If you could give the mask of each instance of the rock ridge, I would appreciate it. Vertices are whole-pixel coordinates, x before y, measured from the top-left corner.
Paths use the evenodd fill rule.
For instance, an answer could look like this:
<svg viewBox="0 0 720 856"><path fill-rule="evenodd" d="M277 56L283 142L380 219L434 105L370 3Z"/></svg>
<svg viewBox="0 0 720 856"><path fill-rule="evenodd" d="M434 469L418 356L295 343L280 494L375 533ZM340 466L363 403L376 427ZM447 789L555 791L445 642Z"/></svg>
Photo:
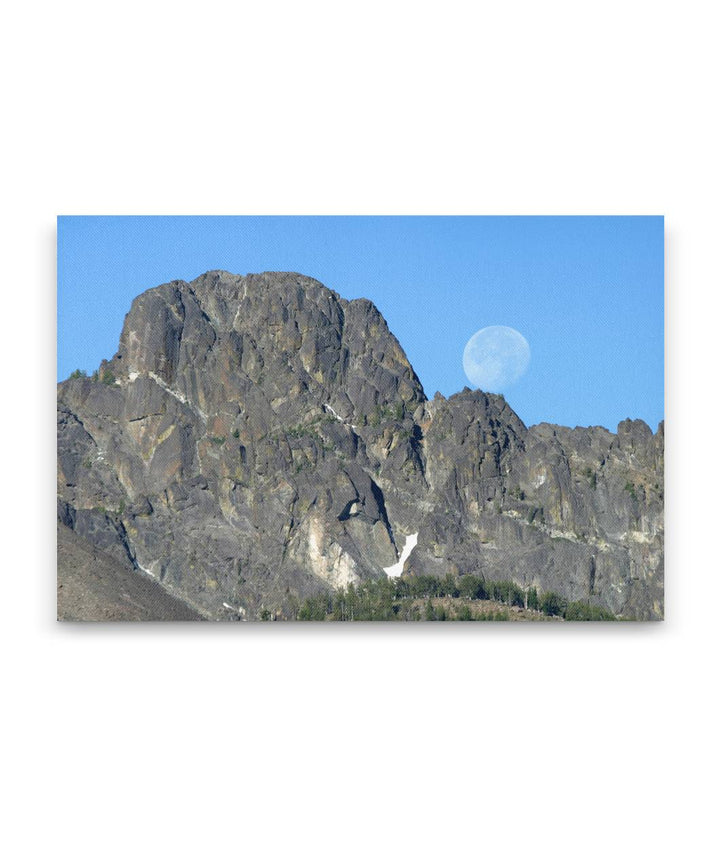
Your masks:
<svg viewBox="0 0 720 856"><path fill-rule="evenodd" d="M586 599L627 618L661 618L663 613L663 426L654 434L642 420L624 420L614 434L603 427L569 428L542 423L527 428L503 397L471 389L429 400L406 355L375 305L364 299L348 301L312 278L290 272L238 275L213 270L188 283L177 279L136 296L124 323L117 353L99 367L97 378L71 378L58 385L58 516L61 523L118 563L151 578L197 613L217 619L256 618L261 612L292 619L302 598L365 579L380 578L397 563L408 536L418 537L402 573L443 575L473 573L558 592L573 600Z"/></svg>

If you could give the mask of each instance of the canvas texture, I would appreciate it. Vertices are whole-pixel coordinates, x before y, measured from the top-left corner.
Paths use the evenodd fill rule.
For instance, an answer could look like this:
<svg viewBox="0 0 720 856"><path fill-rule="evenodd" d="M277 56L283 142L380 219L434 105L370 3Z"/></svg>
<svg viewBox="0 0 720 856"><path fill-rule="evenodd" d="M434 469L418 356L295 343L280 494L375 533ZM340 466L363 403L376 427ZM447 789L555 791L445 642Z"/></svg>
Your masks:
<svg viewBox="0 0 720 856"><path fill-rule="evenodd" d="M74 621L525 621L542 622L655 620L663 618L663 218L216 218L87 218L59 219L58 466L58 619Z"/></svg>

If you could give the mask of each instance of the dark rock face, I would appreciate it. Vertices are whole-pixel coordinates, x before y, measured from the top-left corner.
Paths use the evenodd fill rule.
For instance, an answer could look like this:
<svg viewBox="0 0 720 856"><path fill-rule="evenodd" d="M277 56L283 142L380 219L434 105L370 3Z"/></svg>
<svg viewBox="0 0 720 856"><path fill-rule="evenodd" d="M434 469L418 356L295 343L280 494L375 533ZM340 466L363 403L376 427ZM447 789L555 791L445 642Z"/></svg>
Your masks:
<svg viewBox="0 0 720 856"><path fill-rule="evenodd" d="M404 566L404 573L476 573L599 603L628 618L658 618L663 611L663 434L638 421L622 422L616 435L602 428L525 427L502 397L469 390L429 402L400 345L373 304L365 300L346 301L316 281L294 273L269 273L244 277L213 271L190 283L174 282L149 290L135 299L124 325L117 354L100 368L101 380L74 378L58 386L58 485L60 521L115 560L147 574L198 612L215 619L255 618L262 609L293 618L300 598L363 578L380 577L397 562L407 536L418 532L418 542Z"/></svg>

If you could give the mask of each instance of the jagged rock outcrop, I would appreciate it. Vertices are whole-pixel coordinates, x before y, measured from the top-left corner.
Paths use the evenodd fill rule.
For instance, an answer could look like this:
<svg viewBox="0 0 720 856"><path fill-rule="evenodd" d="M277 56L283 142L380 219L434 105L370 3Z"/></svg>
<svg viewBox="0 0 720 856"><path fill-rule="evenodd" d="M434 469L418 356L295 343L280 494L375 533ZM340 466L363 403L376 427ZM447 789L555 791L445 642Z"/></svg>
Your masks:
<svg viewBox="0 0 720 856"><path fill-rule="evenodd" d="M629 618L661 618L663 606L663 436L637 420L622 422L615 435L603 428L526 427L502 397L469 390L430 402L397 340L374 305L366 300L346 301L316 281L291 272L241 276L213 271L189 283L177 281L146 291L132 302L115 357L101 365L98 379L73 378L58 385L58 515L62 523L113 560L147 576L207 618L256 618L262 610L292 618L299 600L324 589L383 574L397 561L408 535L419 533L404 573L476 573L595 602Z"/></svg>

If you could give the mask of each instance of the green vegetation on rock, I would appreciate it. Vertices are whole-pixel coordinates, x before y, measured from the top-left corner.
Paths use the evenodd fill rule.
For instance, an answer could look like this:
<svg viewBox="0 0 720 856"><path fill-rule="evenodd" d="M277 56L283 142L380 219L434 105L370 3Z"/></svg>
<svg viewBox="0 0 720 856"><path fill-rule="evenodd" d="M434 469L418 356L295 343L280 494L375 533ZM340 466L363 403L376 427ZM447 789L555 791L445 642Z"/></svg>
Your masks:
<svg viewBox="0 0 720 856"><path fill-rule="evenodd" d="M535 587L525 590L510 580L490 581L474 575L454 576L449 574L442 578L425 575L366 581L332 593L325 593L306 599L299 608L297 618L304 621L411 621L415 620L464 621L510 620L512 609L537 613L548 618L556 617L569 621L611 621L617 619L608 610L585 601L570 601L553 592L544 592L540 598ZM473 604L481 601L491 602L497 607L491 610L471 608Z"/></svg>

